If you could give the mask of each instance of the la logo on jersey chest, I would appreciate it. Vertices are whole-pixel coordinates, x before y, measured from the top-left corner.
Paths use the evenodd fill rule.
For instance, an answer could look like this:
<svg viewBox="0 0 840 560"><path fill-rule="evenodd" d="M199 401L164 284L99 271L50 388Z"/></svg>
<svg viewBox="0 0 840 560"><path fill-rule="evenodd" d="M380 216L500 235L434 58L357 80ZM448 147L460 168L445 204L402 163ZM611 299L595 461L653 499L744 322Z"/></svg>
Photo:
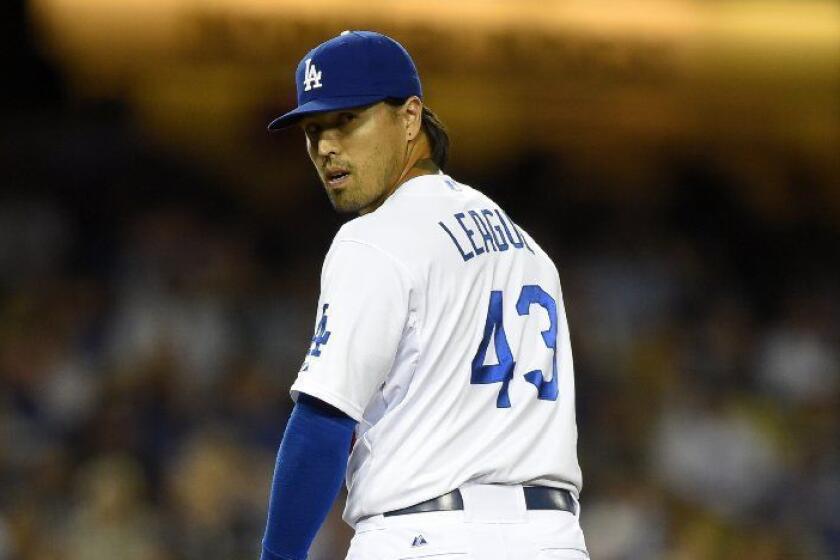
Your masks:
<svg viewBox="0 0 840 560"><path fill-rule="evenodd" d="M305 61L304 84L304 91L309 91L313 89L322 87L321 79L322 75L322 71L319 71L313 63L311 58Z"/></svg>

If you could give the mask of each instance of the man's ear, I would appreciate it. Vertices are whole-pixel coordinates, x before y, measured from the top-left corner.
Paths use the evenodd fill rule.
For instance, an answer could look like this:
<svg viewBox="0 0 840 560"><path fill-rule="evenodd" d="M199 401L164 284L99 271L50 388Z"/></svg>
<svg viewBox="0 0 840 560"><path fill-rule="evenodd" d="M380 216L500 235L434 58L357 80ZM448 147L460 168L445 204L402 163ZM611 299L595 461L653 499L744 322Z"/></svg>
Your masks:
<svg viewBox="0 0 840 560"><path fill-rule="evenodd" d="M422 124L422 115L423 105L421 100L416 96L412 96L404 102L402 109L406 128L407 138L410 141L415 140L418 136L420 132Z"/></svg>

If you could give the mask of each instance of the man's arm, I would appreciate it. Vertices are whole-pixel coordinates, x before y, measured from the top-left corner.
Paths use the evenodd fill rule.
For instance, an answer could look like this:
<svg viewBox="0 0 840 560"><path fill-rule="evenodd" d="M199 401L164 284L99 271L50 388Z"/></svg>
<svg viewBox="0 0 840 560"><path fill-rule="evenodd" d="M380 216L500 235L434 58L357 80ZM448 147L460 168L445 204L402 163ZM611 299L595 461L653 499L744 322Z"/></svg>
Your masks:
<svg viewBox="0 0 840 560"><path fill-rule="evenodd" d="M324 521L339 491L345 475L353 433L356 422L345 414L320 400L301 393L290 417L278 453L271 492L266 529L263 544L261 560L305 560L310 546L317 532Z"/></svg>

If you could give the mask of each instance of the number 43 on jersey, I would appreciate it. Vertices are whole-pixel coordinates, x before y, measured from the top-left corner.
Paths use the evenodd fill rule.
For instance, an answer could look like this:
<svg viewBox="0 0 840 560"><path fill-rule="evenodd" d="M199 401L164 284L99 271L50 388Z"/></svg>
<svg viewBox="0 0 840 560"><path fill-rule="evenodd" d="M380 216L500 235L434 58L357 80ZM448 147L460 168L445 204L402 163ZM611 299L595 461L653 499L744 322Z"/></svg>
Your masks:
<svg viewBox="0 0 840 560"><path fill-rule="evenodd" d="M511 406L508 390L516 364L505 333L503 317L503 291L493 290L491 294L483 336L472 362L471 384L502 383L496 403L498 408L507 408ZM516 304L516 310L519 316L530 315L532 305L537 305L543 308L550 318L550 327L541 333L546 347L552 351L552 370L550 380L546 380L542 370L536 369L524 374L525 379L536 387L539 400L556 401L558 396L557 363L557 339L558 329L557 306L554 298L537 285L524 285ZM497 359L498 364L485 364L486 354L492 338Z"/></svg>

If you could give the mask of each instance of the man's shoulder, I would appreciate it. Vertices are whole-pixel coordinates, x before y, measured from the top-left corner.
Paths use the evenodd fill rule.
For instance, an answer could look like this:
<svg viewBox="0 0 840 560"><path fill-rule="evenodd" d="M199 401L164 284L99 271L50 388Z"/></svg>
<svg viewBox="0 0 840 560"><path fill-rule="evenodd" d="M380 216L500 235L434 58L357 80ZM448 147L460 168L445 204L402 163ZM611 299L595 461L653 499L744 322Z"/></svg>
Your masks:
<svg viewBox="0 0 840 560"><path fill-rule="evenodd" d="M405 222L400 228L400 221L392 216L383 213L375 212L351 220L344 224L335 235L330 252L346 249L356 250L352 247L364 246L373 250L373 254L379 254L386 259L402 265L406 264L405 252L400 249L410 238L407 234Z"/></svg>
<svg viewBox="0 0 840 560"><path fill-rule="evenodd" d="M395 235L402 235L399 226L399 221L395 216L375 212L367 215L357 217L345 223L335 235L334 242L354 241L377 246L384 244Z"/></svg>

